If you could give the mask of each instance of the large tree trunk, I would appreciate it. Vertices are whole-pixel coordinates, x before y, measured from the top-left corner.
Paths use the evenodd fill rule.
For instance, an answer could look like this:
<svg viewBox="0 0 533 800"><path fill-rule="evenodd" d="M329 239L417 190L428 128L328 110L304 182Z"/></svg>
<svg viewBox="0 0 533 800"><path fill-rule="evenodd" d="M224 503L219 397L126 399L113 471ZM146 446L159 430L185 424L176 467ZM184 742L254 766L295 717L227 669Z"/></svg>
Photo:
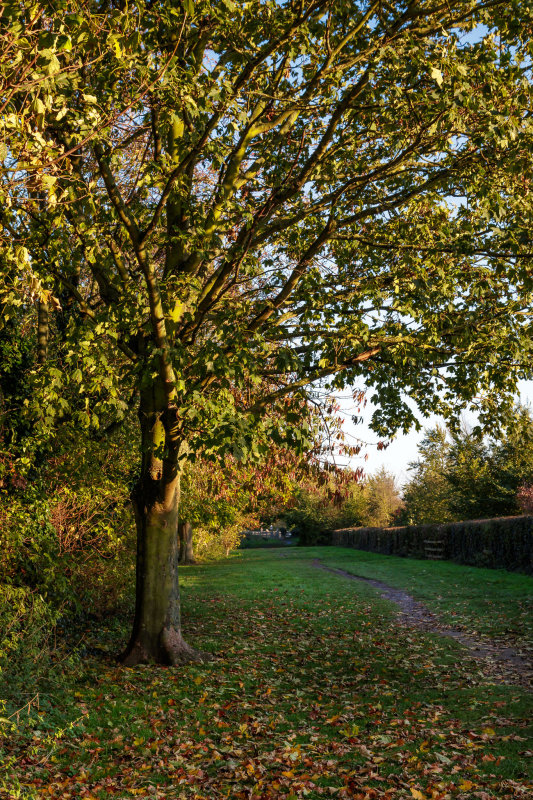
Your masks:
<svg viewBox="0 0 533 800"><path fill-rule="evenodd" d="M136 519L137 536L136 608L132 635L127 648L121 659L126 666L142 663L178 664L209 659L209 655L195 650L184 641L181 633L180 602L178 576L178 513L180 489L180 448L170 446L168 433L169 413L158 410L152 391L142 393L140 414L143 456L141 474L131 495Z"/></svg>
<svg viewBox="0 0 533 800"><path fill-rule="evenodd" d="M188 521L179 523L178 529L179 535L179 563L185 565L191 565L196 563L193 550L193 533L192 524Z"/></svg>

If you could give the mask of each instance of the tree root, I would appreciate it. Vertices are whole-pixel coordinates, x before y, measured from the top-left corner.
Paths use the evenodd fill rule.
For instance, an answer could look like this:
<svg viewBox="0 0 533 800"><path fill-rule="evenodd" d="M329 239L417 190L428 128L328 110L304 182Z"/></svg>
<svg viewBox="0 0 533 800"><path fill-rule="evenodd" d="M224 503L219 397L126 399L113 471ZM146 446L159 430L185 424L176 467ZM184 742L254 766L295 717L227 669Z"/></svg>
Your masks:
<svg viewBox="0 0 533 800"><path fill-rule="evenodd" d="M205 663L215 660L215 656L209 652L198 650L190 646L183 638L180 632L173 628L163 628L156 648L147 646L142 640L142 636L131 641L127 649L118 659L124 666L131 667L141 664L156 664L177 666L193 663Z"/></svg>
<svg viewBox="0 0 533 800"><path fill-rule="evenodd" d="M190 663L201 663L214 660L214 656L206 651L197 650L189 645L183 638L180 632L172 628L165 628L161 635L161 644L168 656L172 665L178 665Z"/></svg>

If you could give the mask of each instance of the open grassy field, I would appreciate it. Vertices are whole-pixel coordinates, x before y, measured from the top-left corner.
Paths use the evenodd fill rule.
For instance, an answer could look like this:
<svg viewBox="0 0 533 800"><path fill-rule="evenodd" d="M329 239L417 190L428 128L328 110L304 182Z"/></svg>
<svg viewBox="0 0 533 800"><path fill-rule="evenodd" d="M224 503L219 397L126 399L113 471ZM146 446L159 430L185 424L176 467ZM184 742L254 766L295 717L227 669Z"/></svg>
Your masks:
<svg viewBox="0 0 533 800"><path fill-rule="evenodd" d="M497 640L501 639L527 649L533 645L533 579L529 576L498 570L462 566L449 561L435 561L408 559L343 548L318 548L316 554L324 564L340 568L364 577L377 579L408 592L438 614L444 623L462 628L468 632L485 634Z"/></svg>
<svg viewBox="0 0 533 800"><path fill-rule="evenodd" d="M410 561L337 548L282 548L238 552L226 561L182 569L182 594L185 634L191 643L219 655L213 663L182 668L119 668L112 659L127 637L128 619L116 619L84 629L85 658L66 671L59 664L39 690L39 708L34 704L1 743L0 798L121 799L138 798L311 798L328 797L366 799L532 798L530 769L533 746L527 724L531 716L531 693L484 676L479 664L455 641L399 625L393 608L373 587L315 568L313 560L405 588L451 624L501 639L508 636L527 652L531 634L526 602L532 598L533 578L439 562Z"/></svg>

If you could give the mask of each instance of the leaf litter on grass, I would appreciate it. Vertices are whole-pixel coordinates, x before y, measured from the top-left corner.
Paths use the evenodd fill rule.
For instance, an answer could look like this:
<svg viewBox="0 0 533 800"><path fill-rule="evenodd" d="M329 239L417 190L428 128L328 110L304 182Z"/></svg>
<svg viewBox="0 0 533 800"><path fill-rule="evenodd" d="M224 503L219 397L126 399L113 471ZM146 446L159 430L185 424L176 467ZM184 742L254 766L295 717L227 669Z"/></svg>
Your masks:
<svg viewBox="0 0 533 800"><path fill-rule="evenodd" d="M221 657L211 664L178 669L149 667L125 669L95 658L70 684L66 675L61 692L49 703L40 719L21 729L2 745L8 771L0 798L53 798L65 800L145 797L200 800L204 798L353 798L357 800L416 798L425 800L527 798L533 789L527 778L527 708L527 696L520 688L487 684L475 661L457 658L457 644L437 641L416 630L400 629L387 604L364 586L348 590L337 577L318 573L304 556L286 561L253 550L251 554L211 568L185 574L185 618L195 633L194 644L217 650ZM200 577L187 589L187 574Z"/></svg>
<svg viewBox="0 0 533 800"><path fill-rule="evenodd" d="M313 559L313 566L331 572L347 579L365 582L378 590L382 596L398 607L400 624L414 627L454 639L466 648L475 659L482 662L485 674L501 681L531 688L533 681L533 663L518 653L514 648L492 641L486 637L466 633L456 628L450 628L442 623L438 616L403 590L395 588L381 581L357 575L342 569L327 566L317 559Z"/></svg>

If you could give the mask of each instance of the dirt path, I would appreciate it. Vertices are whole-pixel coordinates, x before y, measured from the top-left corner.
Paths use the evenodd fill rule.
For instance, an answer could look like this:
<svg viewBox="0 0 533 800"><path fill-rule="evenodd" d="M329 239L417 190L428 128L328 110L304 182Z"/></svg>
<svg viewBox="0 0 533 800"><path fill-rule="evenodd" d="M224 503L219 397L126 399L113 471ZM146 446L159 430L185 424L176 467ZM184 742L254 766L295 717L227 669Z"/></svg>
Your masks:
<svg viewBox="0 0 533 800"><path fill-rule="evenodd" d="M496 644L485 638L475 637L456 629L448 627L441 623L438 616L403 590L397 589L381 581L352 574L341 569L329 567L315 558L313 566L349 579L367 583L379 590L382 596L396 605L399 610L399 622L405 626L414 627L454 639L470 651L471 656L482 663L485 671L490 677L496 677L508 683L517 684L531 689L533 684L533 664L521 655L513 648Z"/></svg>

